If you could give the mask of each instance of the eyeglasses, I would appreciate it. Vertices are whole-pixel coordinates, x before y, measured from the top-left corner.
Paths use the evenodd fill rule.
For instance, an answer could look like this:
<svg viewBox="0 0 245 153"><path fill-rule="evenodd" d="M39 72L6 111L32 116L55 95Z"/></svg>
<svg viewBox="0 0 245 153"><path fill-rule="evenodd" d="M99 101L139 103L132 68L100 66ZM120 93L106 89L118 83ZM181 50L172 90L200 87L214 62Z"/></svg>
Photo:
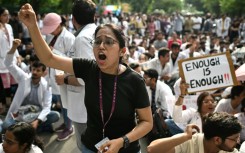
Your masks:
<svg viewBox="0 0 245 153"><path fill-rule="evenodd" d="M2 142L7 144L10 145L18 144L18 142L16 141L12 141L8 139L6 139L5 134L2 134Z"/></svg>
<svg viewBox="0 0 245 153"><path fill-rule="evenodd" d="M206 99L208 100L203 100L203 103L208 104L210 101L212 104L216 104L216 101L212 99Z"/></svg>
<svg viewBox="0 0 245 153"><path fill-rule="evenodd" d="M238 144L240 144L240 137L239 135L236 139L228 138L229 137L225 138L226 139L236 142Z"/></svg>
<svg viewBox="0 0 245 153"><path fill-rule="evenodd" d="M111 38L107 38L103 40L101 38L97 38L91 42L94 48L95 47L99 47L101 44L102 42L104 46L105 44L105 47L111 47L116 43L117 43L119 42Z"/></svg>
<svg viewBox="0 0 245 153"><path fill-rule="evenodd" d="M149 78L145 78L144 76L144 80L146 81L152 79L148 77Z"/></svg>

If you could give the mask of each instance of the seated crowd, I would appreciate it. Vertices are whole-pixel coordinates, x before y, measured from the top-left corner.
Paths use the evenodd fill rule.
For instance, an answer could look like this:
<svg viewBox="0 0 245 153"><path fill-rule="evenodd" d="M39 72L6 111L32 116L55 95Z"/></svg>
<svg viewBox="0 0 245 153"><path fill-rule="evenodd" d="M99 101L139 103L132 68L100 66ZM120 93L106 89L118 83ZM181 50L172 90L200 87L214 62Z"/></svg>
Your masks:
<svg viewBox="0 0 245 153"><path fill-rule="evenodd" d="M211 32L203 32L201 28L196 32L197 29L193 28L188 32L182 32L172 29L172 33L157 29L152 32L146 26L145 29L130 34L132 29L128 29L127 34L130 37L126 53L122 56L122 61L141 75L144 79L151 106L152 114L161 109L164 114L164 122L171 137L154 140L149 138L149 145L147 149L149 153L164 152L191 152L196 153L196 150L204 150L203 152L235 152L241 143L245 141L245 129L241 128L245 125L245 88L243 80L239 80L239 85L223 88L193 93L188 93L189 84L181 77L178 62L185 59L189 59L196 57L209 56L218 53L230 52L235 71L245 61L244 57L239 56L234 52L245 46L242 36L237 37L230 41L228 36L219 36ZM24 139L23 135L29 135L36 136L36 132L63 132L59 134L57 140L62 141L67 139L75 133L75 129L73 129L72 121L76 122L66 113L73 110L65 109L61 102L62 96L62 91L55 92L60 86L59 79L54 76L59 70L48 68L42 63L38 59L35 55L31 40L25 44L25 49L19 49L24 45L19 39L13 39L13 45L4 58L4 64L17 84L12 92L11 96L2 95L10 92L9 91L1 93L1 101L3 96L5 103L1 103L0 110L2 114L6 115L1 124L0 132L5 133L2 148L0 147L0 152L8 148L6 144L13 144L18 143L22 152L27 152L34 149L36 153L43 151L43 147L39 141L36 141L36 137L31 137L28 139ZM57 103L61 103L61 112L64 119L64 123L56 129L52 127L60 120L60 112L54 109L60 105ZM54 31L42 31L46 36L46 40L49 44L50 48L55 48L51 40L48 40L48 34L54 34L56 29L51 29ZM58 16L58 23L55 28L60 27L65 29L65 25L59 15L49 14L52 18ZM72 35L66 42L70 41L64 51L75 43L75 37ZM194 101L194 105L188 105L187 101ZM67 82L66 78L62 77L63 84ZM18 50L21 50L22 58ZM75 85L71 87L75 89ZM81 134L77 134L78 138Z"/></svg>

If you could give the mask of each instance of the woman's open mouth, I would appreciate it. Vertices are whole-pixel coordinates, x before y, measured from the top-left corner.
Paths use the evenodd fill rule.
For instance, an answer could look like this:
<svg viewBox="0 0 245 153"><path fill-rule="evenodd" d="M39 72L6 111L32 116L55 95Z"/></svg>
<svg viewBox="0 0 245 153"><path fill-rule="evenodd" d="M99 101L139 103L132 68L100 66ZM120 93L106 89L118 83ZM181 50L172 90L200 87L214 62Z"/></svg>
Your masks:
<svg viewBox="0 0 245 153"><path fill-rule="evenodd" d="M99 53L98 59L99 58L101 60L105 60L106 59L106 55L103 53Z"/></svg>

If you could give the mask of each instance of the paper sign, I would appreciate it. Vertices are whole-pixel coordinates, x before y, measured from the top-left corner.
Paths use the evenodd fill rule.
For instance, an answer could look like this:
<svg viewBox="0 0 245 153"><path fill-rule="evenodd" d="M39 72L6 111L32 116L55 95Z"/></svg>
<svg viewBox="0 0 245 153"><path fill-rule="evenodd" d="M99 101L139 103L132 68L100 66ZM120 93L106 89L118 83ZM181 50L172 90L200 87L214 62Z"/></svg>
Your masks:
<svg viewBox="0 0 245 153"><path fill-rule="evenodd" d="M197 97L200 95L187 95L184 97L183 106L182 104L183 109L193 108L197 110ZM173 112L173 108L178 98L177 98L174 96L166 96L166 101L168 106L168 110L172 117Z"/></svg>
<svg viewBox="0 0 245 153"><path fill-rule="evenodd" d="M193 92L209 90L221 88L230 86L237 85L237 81L235 76L234 67L232 63L231 57L229 52L225 52L227 53L223 53L210 56L207 56L192 58L185 59L178 62L180 70L180 76L189 84L188 93L193 93Z"/></svg>

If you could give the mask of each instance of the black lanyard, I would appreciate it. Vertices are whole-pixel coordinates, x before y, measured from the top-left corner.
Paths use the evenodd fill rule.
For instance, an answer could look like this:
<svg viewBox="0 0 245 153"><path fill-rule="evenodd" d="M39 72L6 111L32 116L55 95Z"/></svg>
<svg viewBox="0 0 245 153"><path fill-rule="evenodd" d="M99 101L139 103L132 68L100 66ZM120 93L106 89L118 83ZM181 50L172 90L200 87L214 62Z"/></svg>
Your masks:
<svg viewBox="0 0 245 153"><path fill-rule="evenodd" d="M116 97L117 85L117 81L118 75L115 76L114 83L113 97L112 100L112 106L109 118L108 119L105 123L104 119L103 106L102 88L102 83L101 74L101 70L99 73L99 96L100 110L103 126L103 139L105 136L105 128L107 124L111 118L112 115L115 109Z"/></svg>

